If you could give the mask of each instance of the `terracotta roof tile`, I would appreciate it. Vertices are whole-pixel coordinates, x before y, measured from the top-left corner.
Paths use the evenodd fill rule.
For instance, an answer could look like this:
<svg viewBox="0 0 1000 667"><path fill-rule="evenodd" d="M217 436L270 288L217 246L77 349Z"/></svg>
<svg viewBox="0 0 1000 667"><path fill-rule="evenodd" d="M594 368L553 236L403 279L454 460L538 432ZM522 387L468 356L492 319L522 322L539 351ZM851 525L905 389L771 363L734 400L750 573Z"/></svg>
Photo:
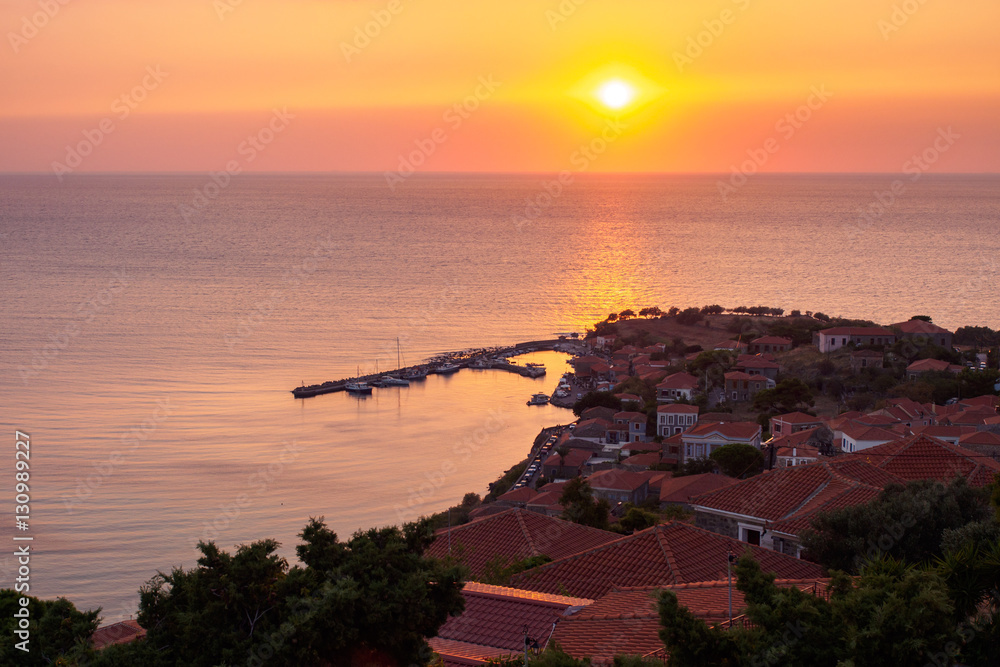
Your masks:
<svg viewBox="0 0 1000 667"><path fill-rule="evenodd" d="M556 559L610 542L618 538L616 534L576 524L552 517L518 508L514 508L503 513L451 528L451 554L470 568L473 578L484 574L486 564L497 557L504 558L513 563L535 555L547 555ZM427 551L428 556L443 558L449 554L448 528L437 531L437 537ZM541 494L533 499L532 505L546 494Z"/></svg>
<svg viewBox="0 0 1000 667"><path fill-rule="evenodd" d="M948 482L957 475L966 478L970 485L981 486L989 483L996 472L1000 472L1000 463L975 451L921 434L877 446L842 458L848 461L859 460L875 465L882 470L905 481L924 479L934 479Z"/></svg>
<svg viewBox="0 0 1000 667"><path fill-rule="evenodd" d="M146 636L146 631L134 620L130 619L101 627L95 630L91 638L91 642L94 648L98 650L110 645L127 643Z"/></svg>
<svg viewBox="0 0 1000 667"><path fill-rule="evenodd" d="M660 486L659 499L661 503L687 503L693 497L699 495L735 484L738 480L721 474L705 473L706 474L691 475L673 478L663 481Z"/></svg>
<svg viewBox="0 0 1000 667"><path fill-rule="evenodd" d="M763 569L787 578L821 577L821 568L817 565L766 549L754 546L679 522L671 522L656 526L598 547L564 558L517 575L514 582L521 588L593 598L602 596L615 588L631 586L652 586L718 579L725 576L728 551L740 554L749 548Z"/></svg>

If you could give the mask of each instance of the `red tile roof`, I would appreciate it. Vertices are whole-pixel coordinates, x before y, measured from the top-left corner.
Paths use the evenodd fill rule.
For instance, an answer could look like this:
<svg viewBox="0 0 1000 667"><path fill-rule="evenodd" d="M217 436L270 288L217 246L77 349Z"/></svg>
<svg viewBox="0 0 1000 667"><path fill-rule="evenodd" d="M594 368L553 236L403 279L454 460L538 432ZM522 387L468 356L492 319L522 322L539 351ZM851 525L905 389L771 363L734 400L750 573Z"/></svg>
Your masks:
<svg viewBox="0 0 1000 667"><path fill-rule="evenodd" d="M676 403L671 403L657 406L657 413L664 413L695 414L699 413L699 407L695 405L680 404Z"/></svg>
<svg viewBox="0 0 1000 667"><path fill-rule="evenodd" d="M993 408L995 411L1000 405L1000 396L994 395L985 395L968 399L963 399L959 401L959 405L972 406L984 406Z"/></svg>
<svg viewBox="0 0 1000 667"><path fill-rule="evenodd" d="M652 586L718 579L725 576L728 552L740 554L749 549L765 571L776 572L779 577L805 578L822 576L821 568L815 564L677 522L658 525L612 542L556 561L517 575L515 582L520 588L595 598L623 586Z"/></svg>
<svg viewBox="0 0 1000 667"><path fill-rule="evenodd" d="M776 416L771 419L789 424L804 424L822 422L822 418L796 411Z"/></svg>
<svg viewBox="0 0 1000 667"><path fill-rule="evenodd" d="M901 481L901 479L862 461L842 457L829 461L821 461L804 465L772 469L728 487L693 498L691 504L708 509L743 515L774 522L788 519L804 509L808 502L830 486L832 492L843 493L857 486L869 486L877 493L887 484Z"/></svg>
<svg viewBox="0 0 1000 667"><path fill-rule="evenodd" d="M856 336L896 336L893 332L885 328L877 327L835 327L819 331L819 335Z"/></svg>
<svg viewBox="0 0 1000 667"><path fill-rule="evenodd" d="M709 473L671 478L663 481L660 486L660 503L687 503L693 497L735 484L738 480L725 475Z"/></svg>
<svg viewBox="0 0 1000 667"><path fill-rule="evenodd" d="M641 466L648 467L655 465L657 465L660 461L661 456L657 451L633 455L623 460L623 465Z"/></svg>
<svg viewBox="0 0 1000 667"><path fill-rule="evenodd" d="M696 377L685 372L680 372L668 376L660 383L655 387L658 389L693 389L697 387L698 381Z"/></svg>
<svg viewBox="0 0 1000 667"><path fill-rule="evenodd" d="M583 466L593 456L593 452L582 449L570 449L562 459L559 453L555 452L545 459L543 466L576 467Z"/></svg>
<svg viewBox="0 0 1000 667"><path fill-rule="evenodd" d="M514 508L503 513L451 528L451 555L469 567L473 577L482 576L488 562L498 557L505 558L512 563L537 555L547 555L556 559L615 540L618 536L613 533L583 526L519 508ZM437 537L427 551L428 556L443 558L449 554L448 528L437 531ZM539 500L543 493L533 499L533 504Z"/></svg>
<svg viewBox="0 0 1000 667"><path fill-rule="evenodd" d="M891 325L892 327L897 328L904 333L911 334L941 334L952 333L946 329L929 322L916 319Z"/></svg>
<svg viewBox="0 0 1000 667"><path fill-rule="evenodd" d="M611 469L597 472L587 478L587 481L594 490L602 490L625 491L631 492L637 489L647 482L646 478L639 473L627 471L622 469Z"/></svg>
<svg viewBox="0 0 1000 667"><path fill-rule="evenodd" d="M910 372L941 371L946 371L955 366L946 361L934 359L922 359L913 362L905 369Z"/></svg>
<svg viewBox="0 0 1000 667"><path fill-rule="evenodd" d="M751 439L761 433L761 428L758 424L751 422L726 422L722 423L716 422L700 423L681 435L683 440L689 437L699 438L708 437L715 433L719 434L730 439Z"/></svg>
<svg viewBox="0 0 1000 667"><path fill-rule="evenodd" d="M524 503L530 500L537 495L537 491L527 486L526 486L511 490L501 495L497 499L497 501L503 501L515 503Z"/></svg>
<svg viewBox="0 0 1000 667"><path fill-rule="evenodd" d="M845 435L856 441L867 442L888 442L899 438L900 434L881 428L860 424L850 423L842 426L839 430Z"/></svg>
<svg viewBox="0 0 1000 667"><path fill-rule="evenodd" d="M957 475L964 477L971 486L984 486L992 482L993 476L1000 471L1000 462L973 450L918 433L918 435L870 448L842 458L848 461L863 461L905 481L932 479L948 482Z"/></svg>
<svg viewBox="0 0 1000 667"><path fill-rule="evenodd" d="M127 643L146 636L146 631L134 620L130 619L101 627L95 630L91 638L91 642L96 651L111 645Z"/></svg>
<svg viewBox="0 0 1000 667"><path fill-rule="evenodd" d="M571 616L560 621L553 635L553 641L575 658L590 657L594 666L611 665L617 654L649 655L665 651L658 634L660 628L657 604L660 590L670 590L677 596L679 604L685 607L693 614L711 624L728 619L730 582L723 580L655 587L632 587L613 590ZM796 587L822 596L826 593L828 579L810 579L796 580L779 579L774 582L779 587ZM731 586L733 615L743 612L745 606L744 597L735 585Z"/></svg>
<svg viewBox="0 0 1000 667"><path fill-rule="evenodd" d="M439 653L446 664L464 665L503 655L518 655L523 649L523 634L525 625L529 636L543 642L550 634L553 622L561 620L564 616L590 604L592 600L545 594L497 586L468 582L461 591L465 601L465 609L461 615L449 618L438 630L438 636L428 641L434 650Z"/></svg>
<svg viewBox="0 0 1000 667"><path fill-rule="evenodd" d="M963 445L967 444L986 445L1000 445L1000 435L986 430L981 432L972 432L964 434L960 437L959 444ZM956 427L960 429L965 427Z"/></svg>
<svg viewBox="0 0 1000 667"><path fill-rule="evenodd" d="M780 366L776 363L760 358L751 358L737 363L737 367L742 368L771 369L780 369Z"/></svg>

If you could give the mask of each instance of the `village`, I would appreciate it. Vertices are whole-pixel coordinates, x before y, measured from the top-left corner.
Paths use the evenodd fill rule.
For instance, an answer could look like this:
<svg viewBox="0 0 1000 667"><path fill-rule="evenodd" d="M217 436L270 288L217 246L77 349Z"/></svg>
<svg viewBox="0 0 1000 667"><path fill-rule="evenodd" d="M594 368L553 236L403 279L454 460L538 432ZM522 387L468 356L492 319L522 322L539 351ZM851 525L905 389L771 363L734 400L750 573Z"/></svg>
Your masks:
<svg viewBox="0 0 1000 667"><path fill-rule="evenodd" d="M553 403L574 408L578 420L542 431L528 458L495 483L483 502L467 500L449 514L449 526L440 528L428 555L455 559L469 568L465 613L446 622L429 642L445 665L474 665L550 645L595 665L611 665L616 655L638 655L654 661L666 659L655 593L665 588L708 626L726 629L747 623L743 595L731 585L731 563L748 551L780 585L823 595L830 576L805 550L802 537L819 514L872 502L887 488L925 479L948 484L959 478L972 488L988 487L1000 476L1000 407L996 347L956 344L955 334L922 317L884 327L862 322L831 322L810 315L806 327L787 336L765 334L752 318L730 318L725 338L708 348L678 339L651 342L648 329L612 326L614 315L583 339ZM786 318L774 318L772 329L787 328Z"/></svg>

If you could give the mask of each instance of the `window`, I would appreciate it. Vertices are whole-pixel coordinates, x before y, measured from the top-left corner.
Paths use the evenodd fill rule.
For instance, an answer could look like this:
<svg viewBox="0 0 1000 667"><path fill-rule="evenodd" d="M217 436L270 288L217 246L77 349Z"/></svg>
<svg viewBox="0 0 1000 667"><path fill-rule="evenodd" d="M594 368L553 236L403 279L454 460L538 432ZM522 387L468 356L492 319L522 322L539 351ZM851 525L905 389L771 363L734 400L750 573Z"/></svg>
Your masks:
<svg viewBox="0 0 1000 667"><path fill-rule="evenodd" d="M737 392L734 391L732 394L732 398L734 401L738 400L738 396Z"/></svg>
<svg viewBox="0 0 1000 667"><path fill-rule="evenodd" d="M751 527L741 524L739 526L739 539L751 545L760 546L761 531L755 527Z"/></svg>

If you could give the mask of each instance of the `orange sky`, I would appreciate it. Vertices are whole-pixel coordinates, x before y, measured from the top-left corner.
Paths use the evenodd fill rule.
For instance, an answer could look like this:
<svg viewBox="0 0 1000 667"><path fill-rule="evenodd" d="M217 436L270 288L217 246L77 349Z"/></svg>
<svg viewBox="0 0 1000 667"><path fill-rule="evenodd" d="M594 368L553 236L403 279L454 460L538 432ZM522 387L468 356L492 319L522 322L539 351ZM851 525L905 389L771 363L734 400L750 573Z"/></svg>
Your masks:
<svg viewBox="0 0 1000 667"><path fill-rule="evenodd" d="M475 0L143 0L15 0L0 3L0 21L5 37L0 58L0 171L90 171L217 171L233 165L243 171L386 171L414 167L422 171L585 171L725 172L756 154L759 171L900 171L911 156L933 146L939 130L950 128L958 138L929 168L936 172L1000 171L1000 4L995 0L697 0L509 0L486 2ZM599 104L592 92L611 77L633 85L637 99L618 113Z"/></svg>

